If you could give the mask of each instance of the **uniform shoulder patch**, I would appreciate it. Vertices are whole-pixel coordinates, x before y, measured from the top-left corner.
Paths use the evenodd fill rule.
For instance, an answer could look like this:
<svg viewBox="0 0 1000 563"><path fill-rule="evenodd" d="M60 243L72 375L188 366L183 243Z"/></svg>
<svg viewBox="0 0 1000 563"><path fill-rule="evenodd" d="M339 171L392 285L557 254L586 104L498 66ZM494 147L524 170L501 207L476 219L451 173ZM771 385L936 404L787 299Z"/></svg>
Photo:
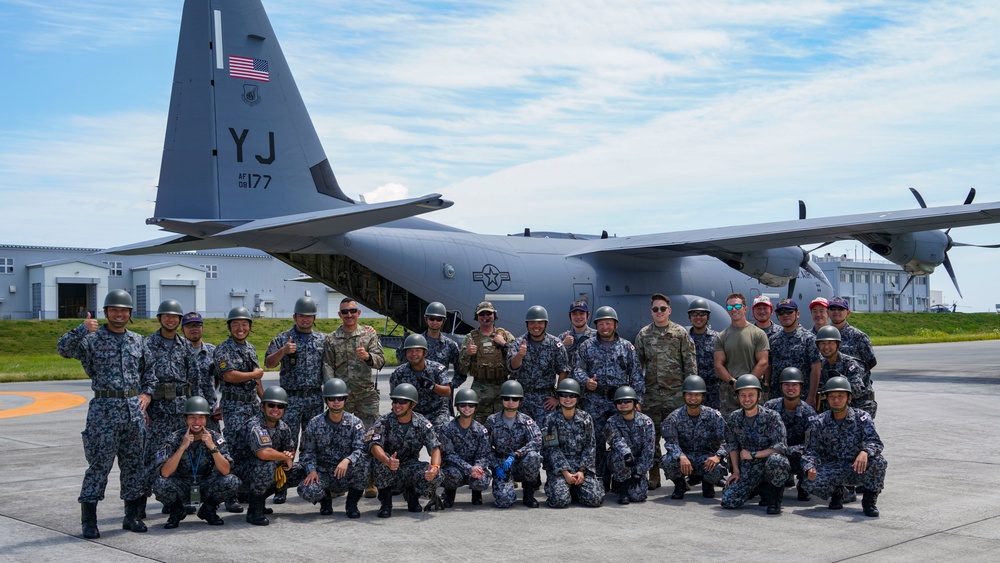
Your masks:
<svg viewBox="0 0 1000 563"><path fill-rule="evenodd" d="M218 363L220 369L225 369L228 367L228 363L226 361L222 361Z"/></svg>
<svg viewBox="0 0 1000 563"><path fill-rule="evenodd" d="M218 445L222 445L224 443L224 439L223 437L219 437L216 441L216 442Z"/></svg>
<svg viewBox="0 0 1000 563"><path fill-rule="evenodd" d="M653 421L651 419L647 418L646 423L646 425L652 425L653 423Z"/></svg>
<svg viewBox="0 0 1000 563"><path fill-rule="evenodd" d="M262 446L269 446L271 443L271 438L269 434L265 428L261 427L256 427L254 430L258 443Z"/></svg>
<svg viewBox="0 0 1000 563"><path fill-rule="evenodd" d="M359 422L355 427L357 429L362 429L364 424Z"/></svg>
<svg viewBox="0 0 1000 563"><path fill-rule="evenodd" d="M426 428L431 429L429 428L433 428L433 424L429 422L426 424Z"/></svg>
<svg viewBox="0 0 1000 563"><path fill-rule="evenodd" d="M526 424L529 425L535 424L534 423L533 419L529 418L526 420Z"/></svg>
<svg viewBox="0 0 1000 563"><path fill-rule="evenodd" d="M866 412L862 412L861 417L860 415L860 420L865 421L869 419L870 417L870 415Z"/></svg>
<svg viewBox="0 0 1000 563"><path fill-rule="evenodd" d="M857 370L857 366L855 364L851 364L848 369L848 370L852 372Z"/></svg>

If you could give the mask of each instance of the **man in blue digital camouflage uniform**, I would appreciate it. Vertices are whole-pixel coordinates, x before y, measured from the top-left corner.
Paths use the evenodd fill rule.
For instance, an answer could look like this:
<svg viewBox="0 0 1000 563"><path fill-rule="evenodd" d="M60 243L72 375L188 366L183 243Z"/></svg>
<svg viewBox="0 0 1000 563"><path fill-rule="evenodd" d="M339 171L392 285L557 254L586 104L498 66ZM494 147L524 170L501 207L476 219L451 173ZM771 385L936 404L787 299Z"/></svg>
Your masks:
<svg viewBox="0 0 1000 563"><path fill-rule="evenodd" d="M786 455L790 464L790 475L784 486L791 486L790 480L792 475L798 476L797 492L799 501L809 501L809 495L803 488L804 477L801 467L801 458L805 445L805 440L810 418L815 416L816 412L809 404L802 400L802 388L804 384L804 378L801 371L795 367L787 367L781 372L777 389L781 390L782 396L771 399L765 403L765 407L779 413L786 430Z"/></svg>
<svg viewBox="0 0 1000 563"><path fill-rule="evenodd" d="M674 410L666 419L661 428L665 452L662 465L665 476L676 485L671 498L677 500L683 499L687 486L684 480L693 476L701 477L703 498L715 498L715 483L721 480L725 473L724 461L727 453L725 442L726 424L720 412L703 404L707 389L705 382L698 376L690 376L684 380L683 394L686 408Z"/></svg>
<svg viewBox="0 0 1000 563"><path fill-rule="evenodd" d="M525 396L521 406L522 411L536 420L544 419L556 406L554 391L557 382L567 376L570 370L567 352L561 341L546 331L548 323L548 313L543 307L535 305L528 309L525 319L527 332L514 340L507 350L507 365L511 378L521 383L525 391Z"/></svg>

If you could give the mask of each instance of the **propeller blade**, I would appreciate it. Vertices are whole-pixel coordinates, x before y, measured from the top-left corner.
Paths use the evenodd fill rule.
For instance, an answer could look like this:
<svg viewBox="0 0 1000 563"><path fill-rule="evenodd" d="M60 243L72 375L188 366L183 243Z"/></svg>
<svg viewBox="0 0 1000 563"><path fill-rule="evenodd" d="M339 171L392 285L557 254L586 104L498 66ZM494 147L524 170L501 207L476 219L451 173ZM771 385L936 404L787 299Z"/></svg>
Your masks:
<svg viewBox="0 0 1000 563"><path fill-rule="evenodd" d="M946 254L943 264L951 279L957 291L960 296L960 298L964 298L960 290L954 270L949 258Z"/></svg>
<svg viewBox="0 0 1000 563"><path fill-rule="evenodd" d="M798 200L799 220L805 220L807 215L806 210L806 206L803 200Z"/></svg>
<svg viewBox="0 0 1000 563"><path fill-rule="evenodd" d="M976 195L976 191L975 188L970 188L969 194L967 196L963 204L968 205L972 203Z"/></svg>
<svg viewBox="0 0 1000 563"><path fill-rule="evenodd" d="M993 249L1000 248L1000 244L987 245L983 245L968 243L956 242L952 242L951 247L970 247L985 248L989 248Z"/></svg>
<svg viewBox="0 0 1000 563"><path fill-rule="evenodd" d="M915 277L914 275L910 275L907 280L906 282L899 292L899 295L902 295L913 280Z"/></svg>
<svg viewBox="0 0 1000 563"><path fill-rule="evenodd" d="M794 291L797 279L797 277L795 278L791 278L788 284L788 291L787 298L789 299L793 299Z"/></svg>
<svg viewBox="0 0 1000 563"><path fill-rule="evenodd" d="M910 187L909 189L916 199L921 208L927 208L926 204L920 193L914 188Z"/></svg>

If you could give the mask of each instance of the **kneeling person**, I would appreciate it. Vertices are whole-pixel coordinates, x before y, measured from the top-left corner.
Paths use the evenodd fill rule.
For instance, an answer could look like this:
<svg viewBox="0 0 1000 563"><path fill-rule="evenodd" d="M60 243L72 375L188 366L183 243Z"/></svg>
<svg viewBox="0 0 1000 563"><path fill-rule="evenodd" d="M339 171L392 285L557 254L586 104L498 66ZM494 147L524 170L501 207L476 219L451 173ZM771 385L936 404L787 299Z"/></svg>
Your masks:
<svg viewBox="0 0 1000 563"><path fill-rule="evenodd" d="M575 496L584 506L597 507L603 504L604 491L603 484L596 471L594 424L589 414L577 408L581 390L579 383L574 379L566 378L557 385L557 395L561 409L547 416L543 436L544 459L547 476L545 487L548 506L555 508L566 508Z"/></svg>
<svg viewBox="0 0 1000 563"><path fill-rule="evenodd" d="M797 492L799 501L806 501L810 500L809 494L803 489L804 476L801 469L801 458L805 445L806 434L812 417L816 415L816 411L802 398L803 386L805 382L802 371L795 367L786 367L781 372L779 378L782 396L771 399L765 403L765 407L779 413L786 429L786 455L790 463L790 470L791 474L798 476ZM785 486L791 486L787 481Z"/></svg>
<svg viewBox="0 0 1000 563"><path fill-rule="evenodd" d="M503 410L488 417L486 427L489 433L491 452L489 466L494 468L493 490L494 504L499 508L508 508L516 501L515 482L523 482L523 505L536 509L539 505L534 496L535 491L541 486L540 468L542 463L541 448L541 433L536 422L529 416L518 411L524 396L523 386L515 380L508 380L501 385L499 393Z"/></svg>
<svg viewBox="0 0 1000 563"><path fill-rule="evenodd" d="M725 435L726 427L724 418L718 410L703 405L707 392L707 385L700 376L688 376L684 381L682 390L686 408L674 410L664 421L661 430L664 441L665 454L661 465L667 478L674 482L675 486L671 499L683 499L687 486L685 478L693 475L702 477L702 497L715 498L715 485L725 474L724 460L726 455Z"/></svg>
<svg viewBox="0 0 1000 563"><path fill-rule="evenodd" d="M615 392L613 402L617 412L608 419L605 428L605 438L610 447L607 459L607 464L613 480L613 489L618 495L618 504L646 501L648 489L648 472L653 465L655 432L652 419L636 410L639 398L634 388L627 386L620 386Z"/></svg>
<svg viewBox="0 0 1000 563"><path fill-rule="evenodd" d="M360 419L344 410L348 394L347 384L337 377L323 383L323 397L327 407L326 412L312 418L303 433L300 461L307 475L297 490L300 497L314 504L320 502L320 515L331 515L333 494L347 492L345 510L349 518L360 518L358 502L362 496L369 477L369 464L365 452L364 441L365 429Z"/></svg>
<svg viewBox="0 0 1000 563"><path fill-rule="evenodd" d="M153 490L158 500L168 507L169 515L164 528L169 529L176 528L185 516L184 502L201 503L196 516L214 526L225 524L216 511L219 504L234 495L240 484L239 479L230 472L232 463L225 441L220 434L205 428L211 412L207 400L199 396L187 398L183 418L186 427L169 435L156 455Z"/></svg>
<svg viewBox="0 0 1000 563"><path fill-rule="evenodd" d="M448 509L453 505L458 487L468 485L472 491L472 504L477 505L482 504L482 492L490 488L491 476L488 466L490 447L488 431L484 426L473 419L479 400L475 391L471 389L461 389L456 393L455 400L458 415L439 430L444 462L441 470L445 495L443 506Z"/></svg>

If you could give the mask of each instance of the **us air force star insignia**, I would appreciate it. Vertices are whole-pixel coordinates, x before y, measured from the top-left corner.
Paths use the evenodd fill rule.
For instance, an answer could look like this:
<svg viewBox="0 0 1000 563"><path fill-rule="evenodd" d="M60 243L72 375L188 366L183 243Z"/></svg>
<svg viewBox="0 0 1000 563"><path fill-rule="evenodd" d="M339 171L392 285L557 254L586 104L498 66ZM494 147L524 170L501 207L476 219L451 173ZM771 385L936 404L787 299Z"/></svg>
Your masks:
<svg viewBox="0 0 1000 563"><path fill-rule="evenodd" d="M509 272L502 272L495 266L491 264L485 264L481 272L473 272L473 281L481 281L487 290L494 291L498 290L501 286L503 281L510 281L511 278Z"/></svg>

